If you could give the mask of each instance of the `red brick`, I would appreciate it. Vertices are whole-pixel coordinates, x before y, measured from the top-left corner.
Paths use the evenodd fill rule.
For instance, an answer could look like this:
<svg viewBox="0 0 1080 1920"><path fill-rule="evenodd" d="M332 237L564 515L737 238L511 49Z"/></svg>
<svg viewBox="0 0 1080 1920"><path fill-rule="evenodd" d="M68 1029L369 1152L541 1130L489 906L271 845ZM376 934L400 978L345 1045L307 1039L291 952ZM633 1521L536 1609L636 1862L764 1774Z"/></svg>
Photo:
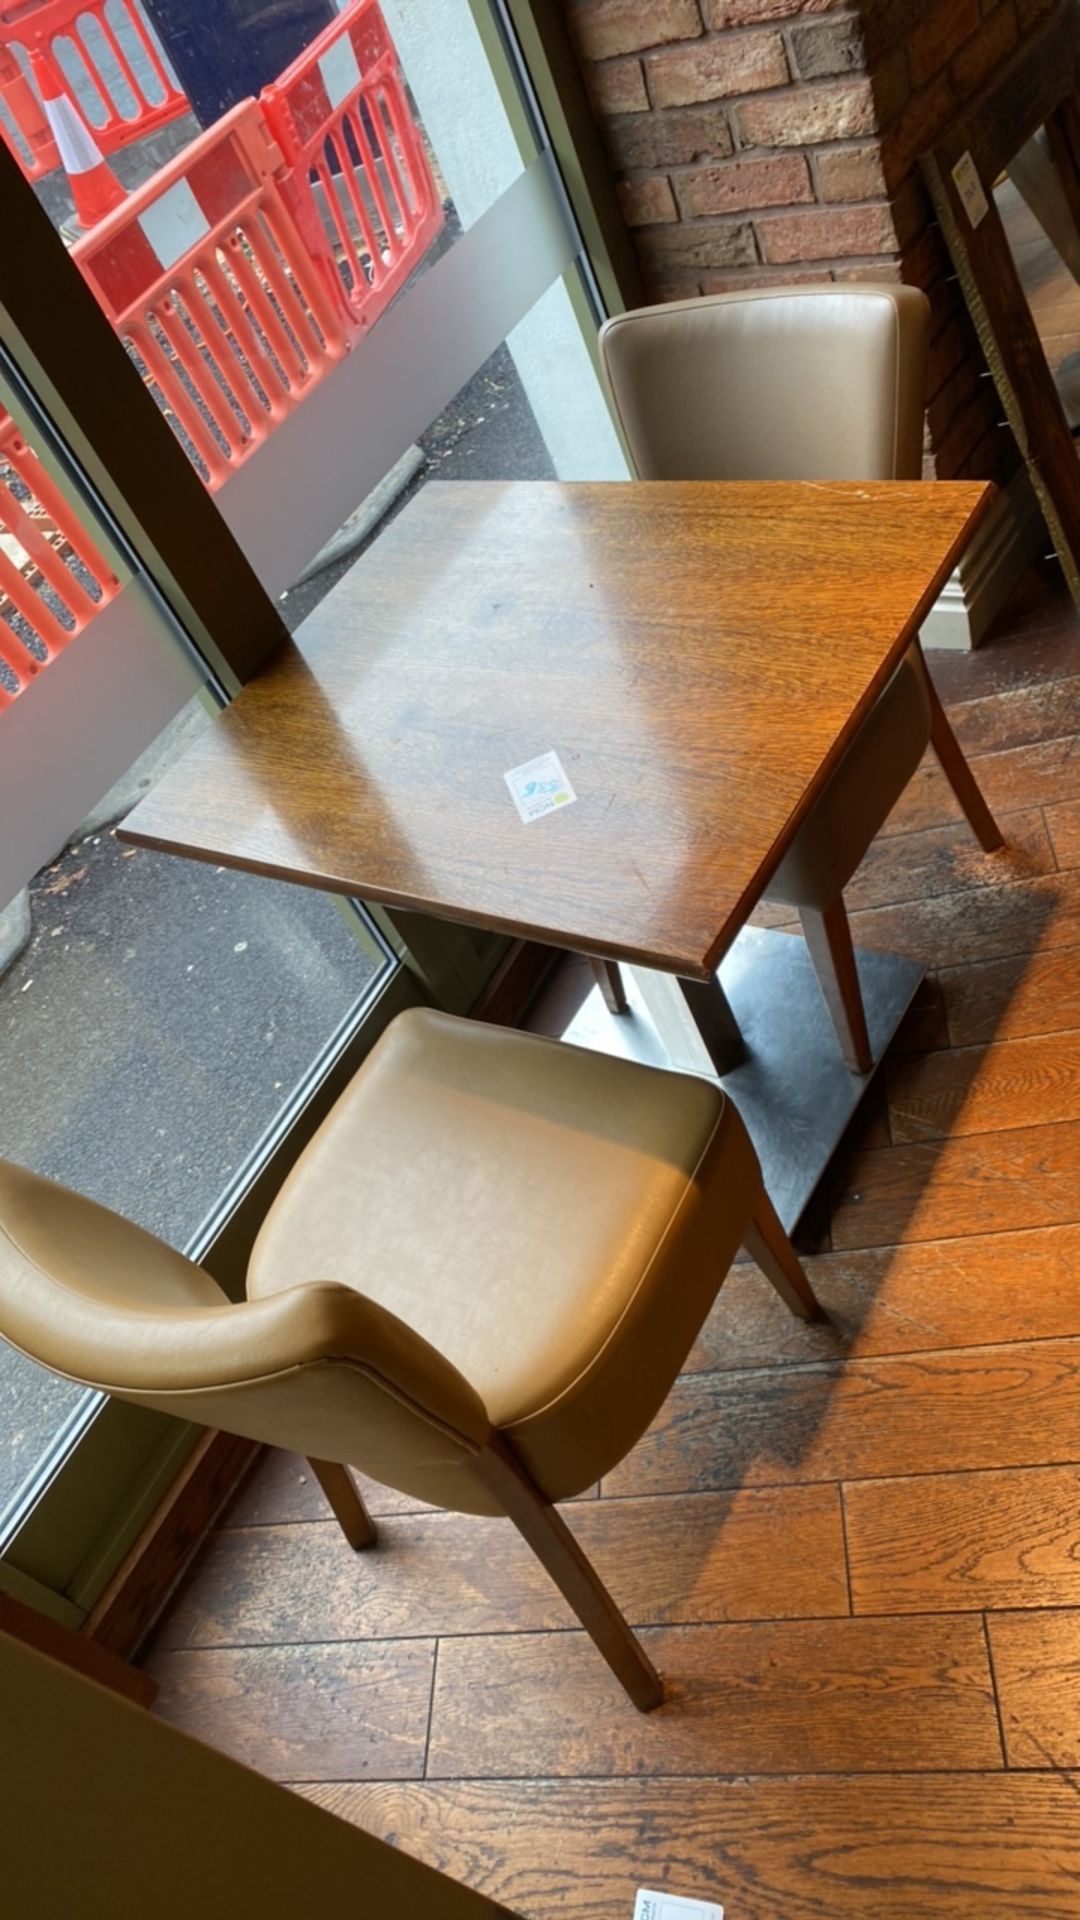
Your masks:
<svg viewBox="0 0 1080 1920"><path fill-rule="evenodd" d="M800 285L829 283L831 277L828 268L820 265L811 269L801 270L779 269L721 273L703 276L702 291L706 294L773 288L777 289Z"/></svg>
<svg viewBox="0 0 1080 1920"><path fill-rule="evenodd" d="M1059 0L1016 0L1017 12L1019 25L1022 32L1042 21L1056 6Z"/></svg>
<svg viewBox="0 0 1080 1920"><path fill-rule="evenodd" d="M902 46L886 58L871 58L870 64L877 115L877 124L881 127L887 126L903 111L912 95L906 47Z"/></svg>
<svg viewBox="0 0 1080 1920"><path fill-rule="evenodd" d="M819 199L827 203L858 201L877 197L885 194L886 186L880 148L875 144L853 145L821 150L814 156Z"/></svg>
<svg viewBox="0 0 1080 1920"><path fill-rule="evenodd" d="M697 36L703 31L696 0L596 0L596 4L575 6L568 14L568 25L578 50L586 59L599 60Z"/></svg>
<svg viewBox="0 0 1080 1920"><path fill-rule="evenodd" d="M914 164L918 158L939 136L955 113L957 104L951 79L944 73L939 79L913 97L908 107L899 120L889 129L882 142L886 170L896 169L902 171Z"/></svg>
<svg viewBox="0 0 1080 1920"><path fill-rule="evenodd" d="M954 372L952 376L928 402L926 418L932 447L941 444L962 408L975 398L980 386L979 364L965 360Z"/></svg>
<svg viewBox="0 0 1080 1920"><path fill-rule="evenodd" d="M967 459L965 477L994 481L1001 486L1008 486L1020 467L1022 458L1015 437L1011 431L991 429Z"/></svg>
<svg viewBox="0 0 1080 1920"><path fill-rule="evenodd" d="M676 106L748 93L783 85L790 76L783 40L777 32L762 32L726 36L652 57L647 64L654 101L657 106Z"/></svg>
<svg viewBox="0 0 1080 1920"><path fill-rule="evenodd" d="M725 108L719 106L633 115L608 121L603 130L614 163L620 167L646 167L661 168L702 159L724 159L732 153L733 141Z"/></svg>
<svg viewBox="0 0 1080 1920"><path fill-rule="evenodd" d="M928 21L954 4L954 0L867 0L862 9L869 52L874 59L898 46L906 49L914 36Z"/></svg>
<svg viewBox="0 0 1080 1920"><path fill-rule="evenodd" d="M678 214L670 182L666 176L654 176L646 179L620 181L617 192L624 218L628 226L635 227L677 220Z"/></svg>
<svg viewBox="0 0 1080 1920"><path fill-rule="evenodd" d="M979 27L981 18L979 0L940 0L937 8L912 35L908 47L912 85L918 89L938 74L963 44Z"/></svg>
<svg viewBox="0 0 1080 1920"><path fill-rule="evenodd" d="M660 277L669 276L672 269L686 273L735 266L756 264L758 259L752 227L749 221L722 223L680 223L641 230L638 239L638 250L643 261L653 274Z"/></svg>
<svg viewBox="0 0 1080 1920"><path fill-rule="evenodd" d="M973 327L966 313L956 315L941 331L930 345L927 373L927 394L933 398L964 360L975 357L982 365L982 356Z"/></svg>
<svg viewBox="0 0 1080 1920"><path fill-rule="evenodd" d="M918 236L934 219L932 204L920 176L916 174L911 176L900 190L892 196L890 209L898 247L903 249L910 246Z"/></svg>
<svg viewBox="0 0 1080 1920"><path fill-rule="evenodd" d="M746 102L737 108L737 124L744 145L797 146L864 135L875 130L875 110L872 90L868 78L846 81L799 85L772 99Z"/></svg>
<svg viewBox="0 0 1080 1920"><path fill-rule="evenodd" d="M702 8L707 28L720 29L732 26L757 25L774 20L789 19L797 15L823 13L844 5L850 5L852 0L702 0Z"/></svg>
<svg viewBox="0 0 1080 1920"><path fill-rule="evenodd" d="M1007 427L997 428L1001 415L1001 408L996 396L983 382L979 390L957 414L944 435L934 438L934 449L938 476L943 479L958 477L969 470L971 456L995 429L1005 435L1009 432Z"/></svg>
<svg viewBox="0 0 1080 1920"><path fill-rule="evenodd" d="M957 91L961 98L972 96L979 92L996 67L1003 62L1016 46L1018 39L1018 29L1013 4L1008 0L984 24L977 35L956 56L953 66L953 76Z"/></svg>
<svg viewBox="0 0 1080 1920"><path fill-rule="evenodd" d="M910 246L904 250L904 277L908 284L917 286L928 292L940 289L942 301L948 308L945 319L951 319L954 313L962 309L962 297L955 286L950 285L946 278L954 273L950 257L939 232L935 229L928 229Z"/></svg>
<svg viewBox="0 0 1080 1920"><path fill-rule="evenodd" d="M654 278L645 275L645 291L650 302L668 302L701 296L702 288L700 279L696 277Z"/></svg>
<svg viewBox="0 0 1080 1920"><path fill-rule="evenodd" d="M863 207L819 209L760 220L756 223L764 260L769 264L887 253L896 247L895 231L888 206L882 203Z"/></svg>
<svg viewBox="0 0 1080 1920"><path fill-rule="evenodd" d="M865 69L866 64L861 27L856 19L847 16L833 19L827 18L794 27L790 33L790 43L798 74L803 78L819 78Z"/></svg>
<svg viewBox="0 0 1080 1920"><path fill-rule="evenodd" d="M931 343L956 317L958 312L967 312L959 286L955 279L942 278L926 283L917 281L910 268L910 255L903 255L904 279L909 284L920 284L930 303L931 312L930 325ZM921 236L915 250L921 248L925 236Z"/></svg>
<svg viewBox="0 0 1080 1920"><path fill-rule="evenodd" d="M884 259L874 262L855 265L838 264L833 272L837 282L891 285L900 283L902 279L901 268L895 260Z"/></svg>
<svg viewBox="0 0 1080 1920"><path fill-rule="evenodd" d="M807 159L802 154L785 153L761 159L736 161L724 166L675 175L678 203L685 218L739 212L762 207L814 201Z"/></svg>
<svg viewBox="0 0 1080 1920"><path fill-rule="evenodd" d="M586 85L594 110L601 115L647 111L650 105L640 61L633 59L623 59L585 68Z"/></svg>

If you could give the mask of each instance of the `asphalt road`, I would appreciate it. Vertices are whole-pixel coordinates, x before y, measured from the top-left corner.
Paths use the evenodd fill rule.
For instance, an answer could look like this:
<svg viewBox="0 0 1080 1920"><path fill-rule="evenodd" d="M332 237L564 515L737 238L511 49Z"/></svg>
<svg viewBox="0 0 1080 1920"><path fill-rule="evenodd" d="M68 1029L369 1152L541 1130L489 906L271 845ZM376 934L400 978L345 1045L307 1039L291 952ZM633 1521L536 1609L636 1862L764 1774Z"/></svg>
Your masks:
<svg viewBox="0 0 1080 1920"><path fill-rule="evenodd" d="M330 899L302 889L146 852L125 852L107 830L82 839L40 876L33 890L34 935L24 955L0 982L0 1153L109 1204L182 1248L320 1047L370 979L372 968ZM507 351L501 347L422 439L426 465L411 489L442 479L551 478L553 470ZM0 1346L0 1512L33 1468L80 1392ZM284 610L293 629L359 556L352 555L287 596Z"/></svg>

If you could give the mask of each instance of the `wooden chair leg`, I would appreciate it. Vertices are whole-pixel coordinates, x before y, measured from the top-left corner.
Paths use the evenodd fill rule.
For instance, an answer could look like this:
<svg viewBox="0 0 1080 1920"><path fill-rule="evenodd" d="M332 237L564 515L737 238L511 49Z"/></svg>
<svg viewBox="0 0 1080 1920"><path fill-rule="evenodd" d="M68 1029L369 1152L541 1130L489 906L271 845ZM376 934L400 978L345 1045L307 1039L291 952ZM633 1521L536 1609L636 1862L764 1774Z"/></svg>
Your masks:
<svg viewBox="0 0 1080 1920"><path fill-rule="evenodd" d="M834 1025L845 1064L853 1073L866 1074L872 1069L873 1061L848 917L841 897L823 911L803 907L799 911L803 932L825 1002Z"/></svg>
<svg viewBox="0 0 1080 1920"><path fill-rule="evenodd" d="M349 1545L358 1551L374 1545L377 1537L375 1525L347 1468L341 1464L309 1458L308 1463L341 1527Z"/></svg>
<svg viewBox="0 0 1080 1920"><path fill-rule="evenodd" d="M1003 835L985 800L956 737L919 648L918 653L930 705L931 721L931 743L937 758L970 826L984 851L991 852L1001 849L1005 844Z"/></svg>
<svg viewBox="0 0 1080 1920"><path fill-rule="evenodd" d="M755 1208L751 1226L743 1240L747 1251L793 1314L805 1321L824 1317L822 1309L809 1283L790 1239L763 1188Z"/></svg>
<svg viewBox="0 0 1080 1920"><path fill-rule="evenodd" d="M497 1500L545 1568L638 1710L649 1713L663 1702L663 1684L651 1662L556 1508L539 1493L501 1435L494 1433L487 1446L473 1464L473 1470Z"/></svg>
<svg viewBox="0 0 1080 1920"><path fill-rule="evenodd" d="M619 963L593 956L590 963L595 980L600 989L608 1010L615 1015L629 1012L629 1003Z"/></svg>

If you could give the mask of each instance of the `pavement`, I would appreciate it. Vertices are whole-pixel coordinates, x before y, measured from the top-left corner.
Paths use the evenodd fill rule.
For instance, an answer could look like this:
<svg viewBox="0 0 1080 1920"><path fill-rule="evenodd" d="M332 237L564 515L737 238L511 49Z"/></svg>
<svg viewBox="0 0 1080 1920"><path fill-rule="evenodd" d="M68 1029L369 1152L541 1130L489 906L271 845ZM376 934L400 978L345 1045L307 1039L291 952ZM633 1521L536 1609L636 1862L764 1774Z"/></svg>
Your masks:
<svg viewBox="0 0 1080 1920"><path fill-rule="evenodd" d="M34 937L0 984L0 1153L102 1201L183 1248L334 1028L370 982L373 968L331 899L308 890L121 846L107 829L82 836L38 877L31 890ZM425 467L392 510L398 512L419 486L443 479L552 478L553 470L507 349L499 349L422 439ZM0 1513L34 1467L81 1392L0 1347ZM356 552L285 596L283 611L293 630L360 556Z"/></svg>

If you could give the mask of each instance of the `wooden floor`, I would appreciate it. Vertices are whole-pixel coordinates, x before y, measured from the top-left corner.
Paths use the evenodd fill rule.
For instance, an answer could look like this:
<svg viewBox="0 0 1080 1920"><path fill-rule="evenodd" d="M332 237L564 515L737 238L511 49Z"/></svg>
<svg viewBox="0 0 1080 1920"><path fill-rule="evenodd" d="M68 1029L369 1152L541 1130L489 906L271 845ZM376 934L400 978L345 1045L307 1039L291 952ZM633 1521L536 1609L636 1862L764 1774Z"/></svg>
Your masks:
<svg viewBox="0 0 1080 1920"><path fill-rule="evenodd" d="M754 1268L737 1267L660 1419L624 1464L569 1517L666 1677L670 1700L648 1719L636 1714L506 1524L431 1513L374 1489L382 1544L366 1556L349 1551L301 1463L279 1455L265 1464L212 1538L148 1651L162 1715L537 1920L628 1920L639 1884L717 1898L732 1920L1015 1920L1080 1916L1080 620L1058 585L1028 576L993 642L975 655L935 655L934 673L1010 845L996 858L977 851L935 767L922 768L850 891L857 940L923 957L935 970L812 1220L819 1250L807 1262L831 1321L809 1328L789 1318ZM573 1001L581 971L570 965L543 1012L556 1027Z"/></svg>

